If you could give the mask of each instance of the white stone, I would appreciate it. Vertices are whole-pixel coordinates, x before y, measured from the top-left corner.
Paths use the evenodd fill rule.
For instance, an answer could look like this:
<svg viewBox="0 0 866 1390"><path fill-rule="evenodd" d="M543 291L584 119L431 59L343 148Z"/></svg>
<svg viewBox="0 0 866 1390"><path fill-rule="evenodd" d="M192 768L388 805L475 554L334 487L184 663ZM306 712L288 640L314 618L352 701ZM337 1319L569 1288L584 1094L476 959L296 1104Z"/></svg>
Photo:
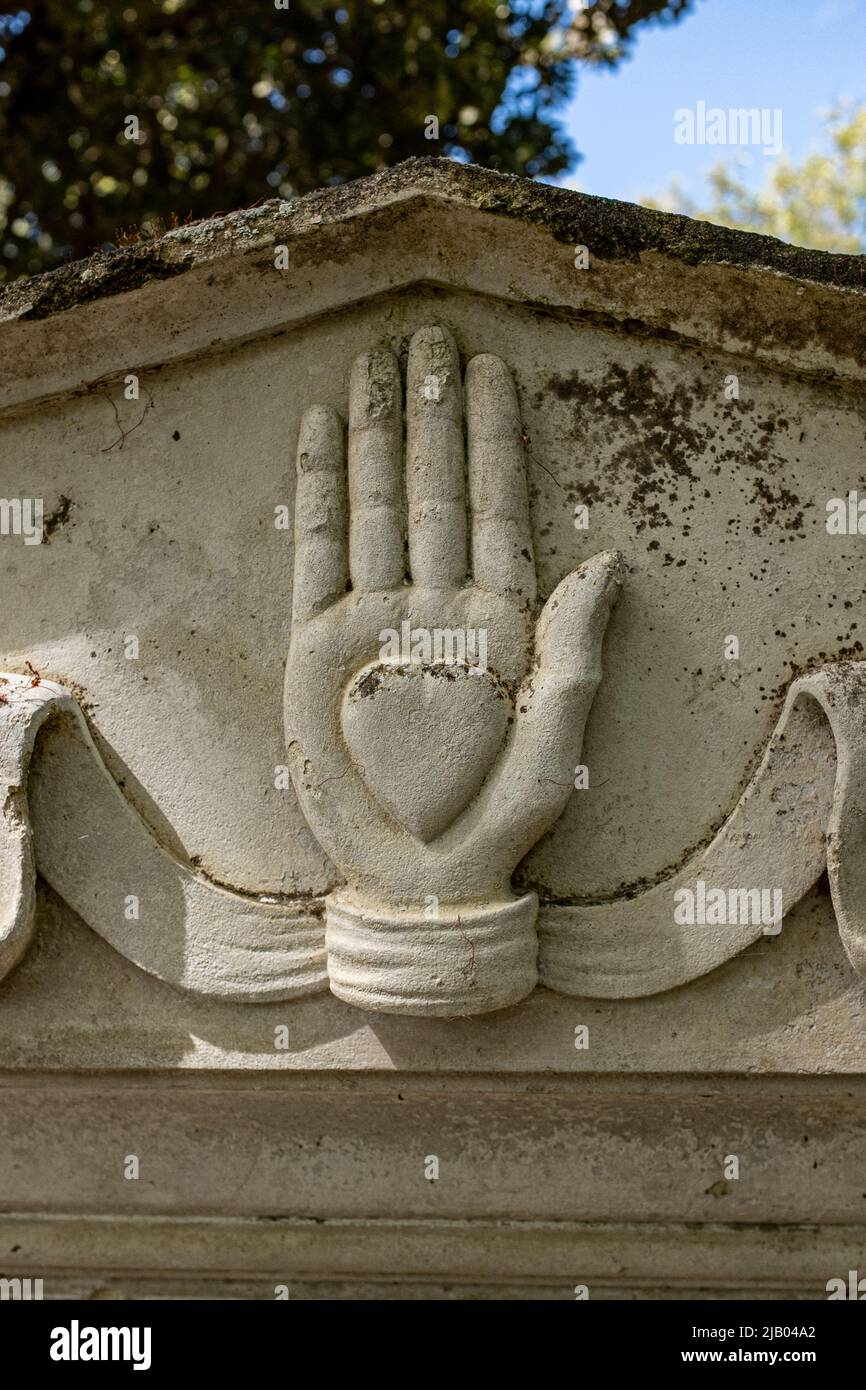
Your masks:
<svg viewBox="0 0 866 1390"><path fill-rule="evenodd" d="M467 1298L682 1293L826 1295L827 1280L857 1267L862 1227L866 990L864 986L862 572L859 528L827 532L828 504L862 487L863 269L857 258L837 258L433 160L353 186L175 231L158 243L10 286L0 297L0 497L43 499L43 542L0 534L0 972L0 1179L7 1274L45 1278L46 1291L245 1296L363 1296L465 1289ZM782 893L778 933L748 908L757 893ZM704 923L675 920L676 894L700 891ZM133 1151L143 1180L122 1180Z"/></svg>

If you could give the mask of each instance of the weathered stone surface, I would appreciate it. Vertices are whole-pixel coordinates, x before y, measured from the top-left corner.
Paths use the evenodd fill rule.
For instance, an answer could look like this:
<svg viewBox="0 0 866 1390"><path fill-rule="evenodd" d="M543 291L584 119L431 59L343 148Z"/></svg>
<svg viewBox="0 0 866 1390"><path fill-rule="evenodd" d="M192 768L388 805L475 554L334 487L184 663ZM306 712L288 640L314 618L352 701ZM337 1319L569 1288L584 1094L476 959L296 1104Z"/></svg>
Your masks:
<svg viewBox="0 0 866 1390"><path fill-rule="evenodd" d="M858 1261L865 1047L862 937L862 534L829 532L827 503L862 485L866 335L864 258L829 256L443 163L419 161L361 184L175 231L154 246L94 259L0 294L0 494L44 499L44 543L0 536L3 814L0 1063L5 1071L0 1195L18 1268L122 1297L165 1277L185 1297L218 1272L224 1296L266 1296L280 1272L306 1295L436 1297L454 1281L471 1297L565 1296L588 1279L592 1296L780 1291L811 1298ZM452 739L447 700L429 671L399 676L368 644L407 618L411 628L486 630L488 671L455 677ZM547 644L558 679L581 686L580 708L556 707L509 800L490 772L513 752L526 688L546 711L531 644L542 607L569 631ZM782 890L783 922L675 922L675 891ZM365 594L386 594L382 619L353 637ZM141 1152L142 1180L122 1180L124 1156ZM602 585L581 605L579 575ZM46 882L32 893L31 848ZM537 899L541 987L534 989ZM463 504L463 416L470 458ZM348 487L340 449L349 417ZM392 703L380 722L361 708Z"/></svg>

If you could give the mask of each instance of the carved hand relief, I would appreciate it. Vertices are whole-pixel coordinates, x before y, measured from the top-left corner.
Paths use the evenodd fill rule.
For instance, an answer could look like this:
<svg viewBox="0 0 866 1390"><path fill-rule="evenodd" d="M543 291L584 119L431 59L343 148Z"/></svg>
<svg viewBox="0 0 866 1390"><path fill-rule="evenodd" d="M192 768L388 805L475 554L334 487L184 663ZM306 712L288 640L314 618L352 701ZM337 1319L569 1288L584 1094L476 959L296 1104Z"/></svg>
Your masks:
<svg viewBox="0 0 866 1390"><path fill-rule="evenodd" d="M565 577L543 605L537 603L521 422L515 388L506 364L491 355L475 357L461 380L457 349L446 331L429 327L410 342L404 399L398 363L388 351L374 351L354 363L349 389L348 438L335 411L314 405L303 417L298 444L292 637L285 673L285 730L293 784L310 827L338 870L342 885L323 901L259 899L222 888L160 846L104 767L75 699L54 683L13 674L0 679L0 976L13 968L34 936L35 868L86 922L129 960L172 985L231 1000L282 1000L327 988L360 1008L416 1015L470 1015L517 1003L539 982L563 993L615 997L648 995L694 979L769 934L828 866L841 939L856 970L866 975L864 820L866 801L866 663L838 663L795 681L760 767L717 837L679 870L632 898L567 906L512 889L514 869L561 814L573 790L587 716L601 677L602 640L623 574L616 553L597 554ZM27 776L38 736L38 775Z"/></svg>
<svg viewBox="0 0 866 1390"><path fill-rule="evenodd" d="M536 588L519 410L511 374L498 358L479 355L468 364L465 383L466 461L459 359L449 334L432 327L414 335L407 365L405 471L401 380L396 358L383 350L358 359L351 375L347 462L341 423L333 412L313 407L303 419L298 454L293 632L286 674L286 734L295 789L312 829L347 881L326 903L326 942L331 990L361 1007L430 1014L479 1012L516 1002L537 983L536 894L514 895L509 884L517 863L560 816L572 788L586 718L601 675L601 640L619 588L620 562L615 554L599 555L562 580L536 620Z"/></svg>

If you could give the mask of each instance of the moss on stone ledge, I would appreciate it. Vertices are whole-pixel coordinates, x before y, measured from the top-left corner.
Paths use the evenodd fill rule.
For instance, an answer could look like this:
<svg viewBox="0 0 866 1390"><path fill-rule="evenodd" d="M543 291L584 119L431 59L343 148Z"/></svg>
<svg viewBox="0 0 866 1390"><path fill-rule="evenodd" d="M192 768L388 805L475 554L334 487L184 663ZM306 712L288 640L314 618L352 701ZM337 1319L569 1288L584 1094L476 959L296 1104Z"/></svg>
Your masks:
<svg viewBox="0 0 866 1390"><path fill-rule="evenodd" d="M866 291L866 256L836 254L797 247L766 236L732 230L685 217L567 190L447 160L430 157L413 159L369 177L335 188L313 192L291 203L275 199L252 208L175 229L160 239L94 255L26 280L14 282L0 291L0 319L40 319L85 303L180 274L204 260L259 246L284 236L308 234L325 223L341 220L416 195L456 202L490 214L522 220L544 228L561 243L586 244L594 257L604 260L637 260L642 253L654 252L688 264L713 263L765 269L803 281L855 291Z"/></svg>

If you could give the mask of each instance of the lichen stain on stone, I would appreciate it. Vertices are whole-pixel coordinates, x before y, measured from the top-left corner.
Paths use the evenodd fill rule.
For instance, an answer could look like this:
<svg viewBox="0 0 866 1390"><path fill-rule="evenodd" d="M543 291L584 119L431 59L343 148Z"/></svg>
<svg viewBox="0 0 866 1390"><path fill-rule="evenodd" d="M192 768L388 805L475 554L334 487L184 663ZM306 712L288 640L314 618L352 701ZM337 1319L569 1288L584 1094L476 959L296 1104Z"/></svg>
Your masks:
<svg viewBox="0 0 866 1390"><path fill-rule="evenodd" d="M56 508L43 520L43 543L48 544L53 536L65 526L75 505L72 500L64 495L61 495Z"/></svg>
<svg viewBox="0 0 866 1390"><path fill-rule="evenodd" d="M667 383L648 362L631 368L611 363L601 380L589 378L579 372L552 375L533 403L540 410L551 395L572 407L571 431L581 457L606 459L599 476L584 478L564 489L571 501L587 504L625 498L625 510L637 532L670 527L671 506L688 515L695 510L695 492L700 486L699 465L708 455L713 457L711 472L719 476L726 465L744 479L751 490L745 501L757 510L752 527L758 532L775 525L794 534L803 534L805 510L815 503L802 501L790 488L767 481L786 465L775 445L776 435L790 426L785 416L757 418L755 401L747 399L726 401L724 416L706 419L707 390L698 380ZM687 518L681 528L683 536L691 534ZM667 563L681 563L670 556Z"/></svg>
<svg viewBox="0 0 866 1390"><path fill-rule="evenodd" d="M752 496L748 499L758 510L751 530L757 535L764 535L769 527L778 526L787 532L804 535L804 509L816 506L813 501L802 502L800 498L788 488L781 486L774 489L763 477L754 478Z"/></svg>
<svg viewBox="0 0 866 1390"><path fill-rule="evenodd" d="M727 1180L720 1179L706 1189L706 1194L716 1198L724 1197L730 1194L731 1188Z"/></svg>
<svg viewBox="0 0 866 1390"><path fill-rule="evenodd" d="M682 487L694 488L699 481L692 465L703 455L706 435L690 422L700 397L683 380L671 387L660 381L652 365L643 363L631 369L612 363L601 382L587 380L577 372L551 377L546 390L572 405L572 434L584 444L598 432L618 440L604 474L620 497L625 483L629 494L625 509L638 530L668 525L667 511L661 501L678 501ZM603 500L606 490L597 479L581 480L579 501L589 504Z"/></svg>
<svg viewBox="0 0 866 1390"><path fill-rule="evenodd" d="M41 320L79 305L137 289L148 283L172 278L190 269L194 263L191 257L175 261L165 260L155 248L132 248L127 250L94 256L12 285L3 294L3 306L14 311L16 297L23 306L17 316L23 320Z"/></svg>
<svg viewBox="0 0 866 1390"><path fill-rule="evenodd" d="M383 679L383 671L379 668L373 668L366 673L350 693L350 699L360 699L372 697L380 687Z"/></svg>

